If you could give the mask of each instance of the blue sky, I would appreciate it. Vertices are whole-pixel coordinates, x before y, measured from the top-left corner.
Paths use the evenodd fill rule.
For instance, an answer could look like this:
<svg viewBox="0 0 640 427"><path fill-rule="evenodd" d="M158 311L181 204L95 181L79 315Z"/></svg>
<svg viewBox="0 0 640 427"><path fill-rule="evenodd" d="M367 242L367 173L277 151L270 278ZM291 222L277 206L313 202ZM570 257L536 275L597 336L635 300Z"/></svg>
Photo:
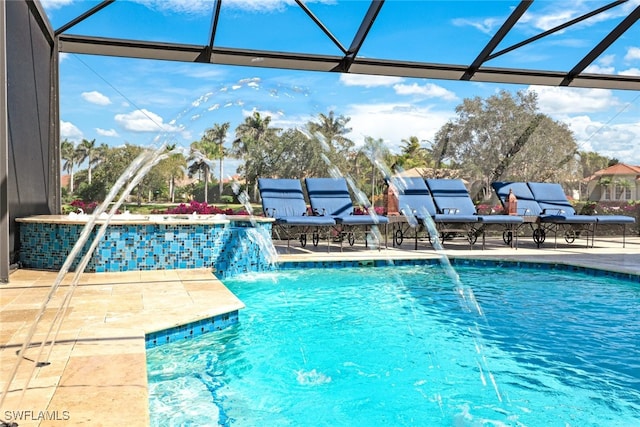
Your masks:
<svg viewBox="0 0 640 427"><path fill-rule="evenodd" d="M230 122L232 132L253 110L271 116L274 127L295 127L330 111L350 118L351 138L360 145L366 136L383 139L390 149L397 153L402 140L414 136L429 142L442 125L456 116L455 109L466 97L488 97L500 90L532 90L538 93L540 111L570 126L582 150L595 151L640 166L640 92L480 83L323 73L63 54L60 65L61 137L77 142L85 138L115 146L124 144L153 145L166 138L183 147L200 138L205 129L216 123ZM361 56L384 59L465 64L472 62L516 5L518 1L386 1L360 52ZM224 0L215 46L340 55L340 51L291 0ZM179 43L207 44L212 2L194 0L118 1L67 32ZM571 69L602 37L611 31L640 0L632 0L581 24L490 61L489 66L564 71ZM535 1L500 48L511 45L609 3L609 1L539 1ZM345 47L349 46L369 3L361 1L319 1L305 2ZM635 24L586 70L614 74L640 75L640 23ZM54 30L99 3L94 1L48 0L42 2ZM238 162L227 160L227 172ZM231 131L227 146L235 138Z"/></svg>

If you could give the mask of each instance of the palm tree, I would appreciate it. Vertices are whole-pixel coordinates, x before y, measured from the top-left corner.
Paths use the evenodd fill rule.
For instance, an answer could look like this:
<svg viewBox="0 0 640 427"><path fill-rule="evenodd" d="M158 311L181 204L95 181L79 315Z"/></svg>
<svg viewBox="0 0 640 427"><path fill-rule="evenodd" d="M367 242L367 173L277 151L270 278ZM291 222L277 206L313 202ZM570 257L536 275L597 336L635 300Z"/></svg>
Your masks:
<svg viewBox="0 0 640 427"><path fill-rule="evenodd" d="M104 143L95 148L91 163L89 164L94 171L96 167L101 164L108 159L109 151L110 149L108 145Z"/></svg>
<svg viewBox="0 0 640 427"><path fill-rule="evenodd" d="M431 155L428 148L422 146L417 136L411 136L407 139L400 140L403 144L401 148L401 154L398 159L400 164L406 169L417 167L428 167L431 163Z"/></svg>
<svg viewBox="0 0 640 427"><path fill-rule="evenodd" d="M209 161L205 154L203 153L200 141L194 141L190 146L190 153L186 161L190 163L188 169L189 176L193 176L197 173L200 180L204 180L205 185L204 190L204 202L208 204L208 177L210 168L208 163Z"/></svg>
<svg viewBox="0 0 640 427"><path fill-rule="evenodd" d="M319 132L326 140L327 144L338 152L343 152L352 148L354 144L351 140L345 137L352 129L346 127L350 119L341 115L336 117L334 112L330 111L328 115L320 113L318 122L311 122L309 125L309 129L314 133Z"/></svg>
<svg viewBox="0 0 640 427"><path fill-rule="evenodd" d="M201 172L204 176L204 202L208 204L208 184L211 173L211 160L221 157L222 145L218 143L218 132L228 124L223 125L217 125L213 128L207 129L201 139L191 144L191 152L187 161L192 162L189 168L190 173Z"/></svg>
<svg viewBox="0 0 640 427"><path fill-rule="evenodd" d="M78 156L78 164L82 163L86 160L88 160L88 172L87 176L88 184L92 184L92 168L94 164L97 147L95 145L95 139L91 140L83 139L77 148Z"/></svg>
<svg viewBox="0 0 640 427"><path fill-rule="evenodd" d="M219 159L219 194L222 201L223 187L223 161L225 153L224 147L223 145L227 135L230 126L230 122L226 122L222 124L214 124L213 128L210 128L205 131L205 136L204 138L218 145L218 149L217 151Z"/></svg>
<svg viewBox="0 0 640 427"><path fill-rule="evenodd" d="M60 158L64 161L63 166L63 170L69 173L70 177L69 188L69 192L72 193L74 192L74 168L77 162L78 158L78 153L73 142L64 139L61 143L60 152Z"/></svg>
<svg viewBox="0 0 640 427"><path fill-rule="evenodd" d="M420 143L418 137L414 136L411 136L407 139L402 139L401 141L403 145L401 150L402 154L413 155L417 154L421 149Z"/></svg>
<svg viewBox="0 0 640 427"><path fill-rule="evenodd" d="M355 144L345 136L353 129L346 127L351 118L341 116L336 116L334 112L330 111L328 115L320 113L316 122L312 121L307 124L307 129L315 136L319 137L324 144L327 157L332 164L340 170L345 170L348 166L348 159L352 153L351 150Z"/></svg>
<svg viewBox="0 0 640 427"><path fill-rule="evenodd" d="M367 136L365 138L365 142L363 146L359 151L364 154L371 163L371 203L375 208L376 186L377 188L376 177L376 162L384 162L385 158L390 154L382 139L377 139Z"/></svg>
<svg viewBox="0 0 640 427"><path fill-rule="evenodd" d="M173 152L177 146L174 144L167 146L167 152L171 153L168 157L160 162L161 168L166 177L168 175L169 185L169 192L171 203L175 202L175 181L184 177L187 164L184 154L180 152Z"/></svg>
<svg viewBox="0 0 640 427"><path fill-rule="evenodd" d="M271 116L262 117L259 112L254 111L252 115L245 118L245 121L236 127L236 139L233 143L231 149L231 154L238 158L244 159L244 165L240 167L244 172L247 186L253 185L253 192L254 200L257 200L257 178L262 175L266 156L264 151L269 141L276 138L280 129L274 128L270 128Z"/></svg>

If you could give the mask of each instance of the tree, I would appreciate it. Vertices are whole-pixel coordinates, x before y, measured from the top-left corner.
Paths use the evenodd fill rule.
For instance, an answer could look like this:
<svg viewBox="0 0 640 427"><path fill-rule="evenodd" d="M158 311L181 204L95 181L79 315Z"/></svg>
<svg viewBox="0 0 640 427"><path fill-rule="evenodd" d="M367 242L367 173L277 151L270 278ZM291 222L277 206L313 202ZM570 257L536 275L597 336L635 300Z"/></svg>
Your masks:
<svg viewBox="0 0 640 427"><path fill-rule="evenodd" d="M591 177L594 173L598 171L606 168L610 166L611 159L605 156L603 156L595 152L588 152L582 151L578 153L580 158L580 162L582 167L582 176L585 178Z"/></svg>
<svg viewBox="0 0 640 427"><path fill-rule="evenodd" d="M74 192L74 168L78 161L78 153L76 150L74 143L65 139L61 142L60 155L62 160L64 161L63 166L63 170L69 173L70 177L69 188L69 192L72 193Z"/></svg>
<svg viewBox="0 0 640 427"><path fill-rule="evenodd" d="M336 117L334 112L330 111L328 115L320 113L317 121L311 121L307 123L307 130L311 133L312 137L318 138L330 163L345 173L349 167L349 158L352 157L352 150L355 144L345 136L353 129L346 127L350 119L341 115Z"/></svg>
<svg viewBox="0 0 640 427"><path fill-rule="evenodd" d="M537 111L537 93L521 91L514 95L506 91L501 92L486 99L478 98L466 99L456 109L458 117L445 125L436 135L436 145L433 149L439 153L436 159L448 159L455 165L465 170L470 177L481 181L485 196L490 194L490 182L497 180L532 181L567 181L576 177L578 164L576 159L577 145L573 136L567 126Z"/></svg>
<svg viewBox="0 0 640 427"><path fill-rule="evenodd" d="M213 143L217 144L218 148L217 152L219 161L219 197L221 198L223 194L223 161L225 154L225 150L223 145L227 136L229 130L230 124L229 122L226 122L222 124L214 124L214 127L206 130L205 133L205 138L212 141Z"/></svg>
<svg viewBox="0 0 640 427"><path fill-rule="evenodd" d="M377 179L380 177L384 178L377 165L381 163L384 164L388 164L390 153L388 149L385 145L383 139L375 139L369 136L367 136L363 145L356 156L356 164L363 155L366 160L367 169L370 169L369 182L367 183L369 188L369 193L371 196L370 201L374 207L377 194L382 194L384 186L384 179ZM363 186L366 181L359 178L359 186Z"/></svg>
<svg viewBox="0 0 640 427"><path fill-rule="evenodd" d="M238 126L235 131L236 137L232 145L231 154L236 157L244 160L244 164L239 167L240 173L244 173L247 188L253 188L253 199L257 200L257 179L268 171L267 160L272 146L277 140L280 129L270 127L271 116L262 117L259 112L254 111L252 115L245 118L245 121Z"/></svg>
<svg viewBox="0 0 640 427"><path fill-rule="evenodd" d="M167 181L169 186L169 198L172 203L175 202L175 185L176 179L180 179L184 177L187 166L187 162L184 155L180 152L173 152L177 146L175 144L167 146L167 151L170 153L168 157L160 161L157 166Z"/></svg>
<svg viewBox="0 0 640 427"><path fill-rule="evenodd" d="M188 172L190 177L198 175L198 179L204 182L204 202L208 204L208 184L211 166L211 161L207 155L203 152L207 149L201 145L201 141L194 141L190 146L190 153L187 161L189 164Z"/></svg>
<svg viewBox="0 0 640 427"><path fill-rule="evenodd" d="M322 148L318 139L313 137L309 138L306 134L296 129L287 129L277 138L278 142L273 147L269 162L270 166L271 176L276 176L301 179L306 177L323 176L327 176L328 172L328 165L321 159Z"/></svg>
<svg viewBox="0 0 640 427"><path fill-rule="evenodd" d="M407 139L401 139L402 146L400 155L396 158L396 164L405 169L409 169L419 167L429 167L433 162L432 156L430 150L427 148L422 146L417 136L411 136Z"/></svg>
<svg viewBox="0 0 640 427"><path fill-rule="evenodd" d="M95 164L101 160L97 156L98 147L95 146L96 141L95 139L91 140L83 139L81 143L79 144L77 149L78 155L78 163L82 163L86 160L88 160L88 169L87 179L89 184L93 183L92 182L92 169L95 165Z"/></svg>
<svg viewBox="0 0 640 427"><path fill-rule="evenodd" d="M204 176L204 202L208 204L208 184L211 173L212 159L220 159L220 169L222 174L222 159L224 155L223 143L230 125L228 122L221 125L216 123L214 127L206 129L204 134L200 140L192 143L190 156L187 160L192 163L189 169L191 175L196 172L202 172ZM222 182L222 175L220 175L220 182Z"/></svg>
<svg viewBox="0 0 640 427"><path fill-rule="evenodd" d="M127 143L122 147L108 147L104 154L104 160L94 170L94 179L91 185L94 201L103 200L110 189L122 175L126 169L144 150L142 147ZM140 203L144 185L142 182L137 188L138 200Z"/></svg>

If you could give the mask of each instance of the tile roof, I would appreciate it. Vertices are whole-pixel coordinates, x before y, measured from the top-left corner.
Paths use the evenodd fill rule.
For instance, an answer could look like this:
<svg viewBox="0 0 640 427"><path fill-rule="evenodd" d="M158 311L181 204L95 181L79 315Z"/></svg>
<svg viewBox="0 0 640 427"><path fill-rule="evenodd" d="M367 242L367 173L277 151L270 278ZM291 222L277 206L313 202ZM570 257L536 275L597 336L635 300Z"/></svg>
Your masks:
<svg viewBox="0 0 640 427"><path fill-rule="evenodd" d="M595 172L594 176L613 175L640 175L640 166L627 165L623 163L619 163L606 168Z"/></svg>

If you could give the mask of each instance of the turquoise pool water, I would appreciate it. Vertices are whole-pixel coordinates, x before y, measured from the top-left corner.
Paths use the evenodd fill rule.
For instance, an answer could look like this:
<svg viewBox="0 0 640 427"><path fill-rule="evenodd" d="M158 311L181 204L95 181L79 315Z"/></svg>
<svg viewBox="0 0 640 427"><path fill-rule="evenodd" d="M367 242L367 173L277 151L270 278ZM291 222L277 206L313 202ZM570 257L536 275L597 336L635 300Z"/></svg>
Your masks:
<svg viewBox="0 0 640 427"><path fill-rule="evenodd" d="M640 286L636 283L572 272L507 268L457 268L463 287L472 290L484 314L480 315L463 303L451 282L438 266L290 270L242 275L224 282L246 305L238 324L222 331L147 350L152 425L297 426L638 426L640 415Z"/></svg>

